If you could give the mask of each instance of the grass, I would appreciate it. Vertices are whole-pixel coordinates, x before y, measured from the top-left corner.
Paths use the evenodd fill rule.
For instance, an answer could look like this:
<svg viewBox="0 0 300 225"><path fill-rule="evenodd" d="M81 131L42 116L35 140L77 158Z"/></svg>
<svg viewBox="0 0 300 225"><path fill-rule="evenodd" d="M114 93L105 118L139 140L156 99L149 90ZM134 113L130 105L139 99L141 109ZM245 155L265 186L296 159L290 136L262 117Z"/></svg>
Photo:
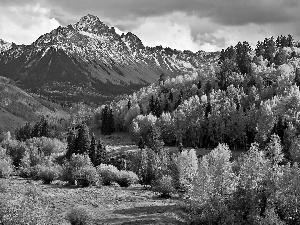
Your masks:
<svg viewBox="0 0 300 225"><path fill-rule="evenodd" d="M40 181L32 181L17 177L13 177L9 179L0 179L0 183L5 187L7 193L12 196L18 196L26 193L26 189L35 184L36 191L41 194L43 201L48 202L48 213L53 224L68 224L66 217L73 208L83 208L90 212L93 216L94 224L187 224L188 220L186 215L177 204L181 201L178 196L170 199L162 199L157 197L157 194L149 190L145 190L142 186L136 185L128 188L124 188L113 186L106 186L83 188L76 188L72 186L65 186L61 181L56 181L51 185L45 185Z"/></svg>

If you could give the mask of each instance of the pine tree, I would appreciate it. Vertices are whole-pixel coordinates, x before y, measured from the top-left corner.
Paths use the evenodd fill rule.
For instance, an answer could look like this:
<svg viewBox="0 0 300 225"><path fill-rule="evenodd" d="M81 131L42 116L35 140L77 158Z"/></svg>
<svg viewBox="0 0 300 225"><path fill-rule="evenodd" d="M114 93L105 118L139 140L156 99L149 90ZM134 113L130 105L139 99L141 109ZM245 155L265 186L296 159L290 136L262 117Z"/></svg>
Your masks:
<svg viewBox="0 0 300 225"><path fill-rule="evenodd" d="M39 120L33 127L31 135L31 137L41 137L41 124Z"/></svg>
<svg viewBox="0 0 300 225"><path fill-rule="evenodd" d="M104 144L101 140L101 139L97 142L95 141L92 147L92 144L91 146L90 157L91 161L95 167L101 164L106 164L107 162L107 157L106 148ZM93 144L93 141L92 142Z"/></svg>
<svg viewBox="0 0 300 225"><path fill-rule="evenodd" d="M26 123L25 126L22 127L18 129L16 129L15 134L17 140L22 141L26 141L26 140L31 138L32 131L32 127L31 127L30 123Z"/></svg>
<svg viewBox="0 0 300 225"><path fill-rule="evenodd" d="M42 116L40 123L41 124L40 127L41 131L40 129L40 136L43 137L51 137L50 127L47 120L43 117Z"/></svg>
<svg viewBox="0 0 300 225"><path fill-rule="evenodd" d="M114 119L112 109L111 109L107 106L106 105L102 112L102 121L101 130L102 134L107 135L109 135L115 131L114 124Z"/></svg>
<svg viewBox="0 0 300 225"><path fill-rule="evenodd" d="M138 146L141 150L145 148L145 144L144 140L142 136L141 135L139 141Z"/></svg>
<svg viewBox="0 0 300 225"><path fill-rule="evenodd" d="M160 102L158 98L156 98L154 109L154 112L153 112L156 117L159 118L162 112L161 111Z"/></svg>
<svg viewBox="0 0 300 225"><path fill-rule="evenodd" d="M149 102L149 106L150 112L154 114L155 109L155 105L154 96L152 95Z"/></svg>
<svg viewBox="0 0 300 225"><path fill-rule="evenodd" d="M91 142L89 152L89 156L92 162L93 162L94 155L96 150L97 145L95 137L95 134L93 133L91 138Z"/></svg>
<svg viewBox="0 0 300 225"><path fill-rule="evenodd" d="M74 130L72 129L68 132L67 143L67 147L66 158L69 159L71 158L72 154L76 153L75 152L75 146L76 134Z"/></svg>
<svg viewBox="0 0 300 225"><path fill-rule="evenodd" d="M78 131L78 135L76 139L75 140L75 153L78 154L87 154L89 153L90 145L89 130L86 124L81 124Z"/></svg>
<svg viewBox="0 0 300 225"><path fill-rule="evenodd" d="M169 102L166 98L164 106L164 110L162 111L167 112L171 112L171 107Z"/></svg>
<svg viewBox="0 0 300 225"><path fill-rule="evenodd" d="M130 109L132 104L131 105L131 100L129 98L127 105L128 111Z"/></svg>

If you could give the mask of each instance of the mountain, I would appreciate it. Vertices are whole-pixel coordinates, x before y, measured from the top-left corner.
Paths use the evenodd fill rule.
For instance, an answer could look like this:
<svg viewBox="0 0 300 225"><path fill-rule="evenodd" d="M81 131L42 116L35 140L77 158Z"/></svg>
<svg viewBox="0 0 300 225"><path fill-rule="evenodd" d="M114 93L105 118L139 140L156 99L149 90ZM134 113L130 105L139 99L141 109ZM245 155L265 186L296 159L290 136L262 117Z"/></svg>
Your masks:
<svg viewBox="0 0 300 225"><path fill-rule="evenodd" d="M11 47L12 49L13 44L11 43L9 43L1 39L0 40L0 53L1 53L10 49Z"/></svg>
<svg viewBox="0 0 300 225"><path fill-rule="evenodd" d="M0 135L2 131L9 131L13 132L17 128L24 125L27 122L33 122L37 120L41 116L45 116L50 119L53 120L53 119L58 120L62 118L68 118L68 113L64 112L60 105L55 104L28 93L16 86L15 86L14 82L7 78L0 76L0 133Z"/></svg>
<svg viewBox="0 0 300 225"><path fill-rule="evenodd" d="M64 101L99 101L108 100L117 95L130 93L150 83L157 82L162 73L168 76L173 77L182 74L193 73L199 71L203 65L216 61L218 54L200 51L196 53L189 51L180 51L168 48L144 46L141 40L135 35L130 32L120 35L116 32L115 28L106 25L97 17L89 14L76 23L65 27L60 27L40 37L30 45L14 45L0 54L0 76L8 77L13 80L22 88L30 92L45 96L53 100Z"/></svg>

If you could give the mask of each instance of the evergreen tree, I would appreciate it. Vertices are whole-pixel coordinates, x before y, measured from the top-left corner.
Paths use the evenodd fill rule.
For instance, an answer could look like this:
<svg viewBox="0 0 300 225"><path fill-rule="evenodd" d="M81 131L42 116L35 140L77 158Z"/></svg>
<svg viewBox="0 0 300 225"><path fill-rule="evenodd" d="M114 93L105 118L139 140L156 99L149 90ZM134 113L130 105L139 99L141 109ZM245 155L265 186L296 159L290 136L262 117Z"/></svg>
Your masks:
<svg viewBox="0 0 300 225"><path fill-rule="evenodd" d="M154 110L154 115L158 118L159 118L162 112L161 109L160 102L158 98L156 98Z"/></svg>
<svg viewBox="0 0 300 225"><path fill-rule="evenodd" d="M89 130L86 124L81 124L79 128L77 138L75 140L75 153L78 154L88 154L90 149L90 145Z"/></svg>
<svg viewBox="0 0 300 225"><path fill-rule="evenodd" d="M31 137L41 137L41 124L39 120L33 127L31 135Z"/></svg>
<svg viewBox="0 0 300 225"><path fill-rule="evenodd" d="M149 108L151 113L154 114L155 108L155 103L154 96L152 95L149 102Z"/></svg>
<svg viewBox="0 0 300 225"><path fill-rule="evenodd" d="M236 62L240 72L243 74L250 74L251 72L251 61L250 54L252 50L251 47L248 42L244 41L246 42L241 43L240 41L235 47L236 53Z"/></svg>
<svg viewBox="0 0 300 225"><path fill-rule="evenodd" d="M159 80L159 84L162 85L163 85L167 78L165 74L163 72L160 76Z"/></svg>
<svg viewBox="0 0 300 225"><path fill-rule="evenodd" d="M286 53L284 52L282 48L280 48L278 52L276 54L274 60L275 65L279 66L285 64L287 61L288 57Z"/></svg>
<svg viewBox="0 0 300 225"><path fill-rule="evenodd" d="M132 104L131 105L131 100L129 98L127 105L128 111L130 109Z"/></svg>
<svg viewBox="0 0 300 225"><path fill-rule="evenodd" d="M67 147L66 158L69 159L71 158L72 154L76 153L75 152L75 146L76 134L74 130L72 129L68 132L67 143Z"/></svg>
<svg viewBox="0 0 300 225"><path fill-rule="evenodd" d="M18 129L16 129L15 134L17 140L22 141L26 141L26 140L31 138L32 131L32 127L31 127L30 123L26 123L25 126L22 127Z"/></svg>
<svg viewBox="0 0 300 225"><path fill-rule="evenodd" d="M141 150L145 148L145 144L144 140L142 136L141 135L139 141L138 146Z"/></svg>
<svg viewBox="0 0 300 225"><path fill-rule="evenodd" d="M89 156L91 160L92 162L93 160L95 151L96 151L97 144L96 142L95 135L93 132L91 139L90 149L89 152Z"/></svg>
<svg viewBox="0 0 300 225"><path fill-rule="evenodd" d="M171 107L169 102L166 98L164 106L164 110L162 111L167 112L171 112Z"/></svg>
<svg viewBox="0 0 300 225"><path fill-rule="evenodd" d="M293 47L294 45L294 40L291 34L289 34L287 38L287 47Z"/></svg>
<svg viewBox="0 0 300 225"><path fill-rule="evenodd" d="M170 92L169 97L170 102L173 102L173 94L174 93Z"/></svg>
<svg viewBox="0 0 300 225"><path fill-rule="evenodd" d="M295 76L295 80L294 80L296 85L299 87L300 87L300 68L296 68Z"/></svg>
<svg viewBox="0 0 300 225"><path fill-rule="evenodd" d="M270 39L266 38L264 41L264 58L268 60L269 61L269 65L270 65L274 62L275 50L275 44L274 39L272 36Z"/></svg>
<svg viewBox="0 0 300 225"><path fill-rule="evenodd" d="M43 137L51 137L50 127L47 120L43 117L42 116L40 123L40 136Z"/></svg>
<svg viewBox="0 0 300 225"><path fill-rule="evenodd" d="M112 109L111 109L106 105L104 109L102 111L102 121L101 130L102 134L107 135L109 135L114 132L114 121Z"/></svg>
<svg viewBox="0 0 300 225"><path fill-rule="evenodd" d="M93 146L91 145L90 157L91 161L95 167L101 164L106 164L107 162L107 157L106 148L104 144L100 139L97 143L95 140L94 144L92 140Z"/></svg>
<svg viewBox="0 0 300 225"><path fill-rule="evenodd" d="M256 46L255 52L257 57L265 55L264 54L264 43L259 41L258 42Z"/></svg>

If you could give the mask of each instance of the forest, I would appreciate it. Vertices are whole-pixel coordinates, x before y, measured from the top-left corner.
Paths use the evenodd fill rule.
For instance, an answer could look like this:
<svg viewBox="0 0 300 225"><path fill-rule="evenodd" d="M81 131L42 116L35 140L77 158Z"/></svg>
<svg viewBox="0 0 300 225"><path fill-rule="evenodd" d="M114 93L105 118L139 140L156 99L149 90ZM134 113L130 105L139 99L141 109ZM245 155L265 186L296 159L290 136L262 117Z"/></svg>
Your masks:
<svg viewBox="0 0 300 225"><path fill-rule="evenodd" d="M83 108L70 117L70 121L62 126L49 121L44 117L34 125L28 124L16 130L12 137L8 137L0 143L0 177L7 178L14 175L37 180L50 184L55 180L65 181L67 185L85 187L117 184L123 187L139 184L163 198L180 197L178 203L187 216L186 224L300 224L300 188L300 172L298 165L300 158L300 44L290 35L266 38L253 49L247 42L239 43L221 51L219 61L215 64L206 65L197 73L180 76L171 79L162 74L157 82L141 89L131 95L122 96L109 103L93 109ZM90 132L91 123L95 125L102 135L107 136L116 133L128 133L138 150L114 154L101 139ZM12 212L16 206L7 197L0 201L0 224L16 224L21 217L28 225L28 212L20 210L13 217ZM74 209L68 215L68 219L71 224L88 224L88 213L80 211L81 216L75 217L79 209ZM39 224L52 224L48 217L36 217L33 209L30 215ZM203 150L208 150L207 155L198 155ZM23 201L35 201L29 196ZM178 147L174 152L168 147Z"/></svg>

